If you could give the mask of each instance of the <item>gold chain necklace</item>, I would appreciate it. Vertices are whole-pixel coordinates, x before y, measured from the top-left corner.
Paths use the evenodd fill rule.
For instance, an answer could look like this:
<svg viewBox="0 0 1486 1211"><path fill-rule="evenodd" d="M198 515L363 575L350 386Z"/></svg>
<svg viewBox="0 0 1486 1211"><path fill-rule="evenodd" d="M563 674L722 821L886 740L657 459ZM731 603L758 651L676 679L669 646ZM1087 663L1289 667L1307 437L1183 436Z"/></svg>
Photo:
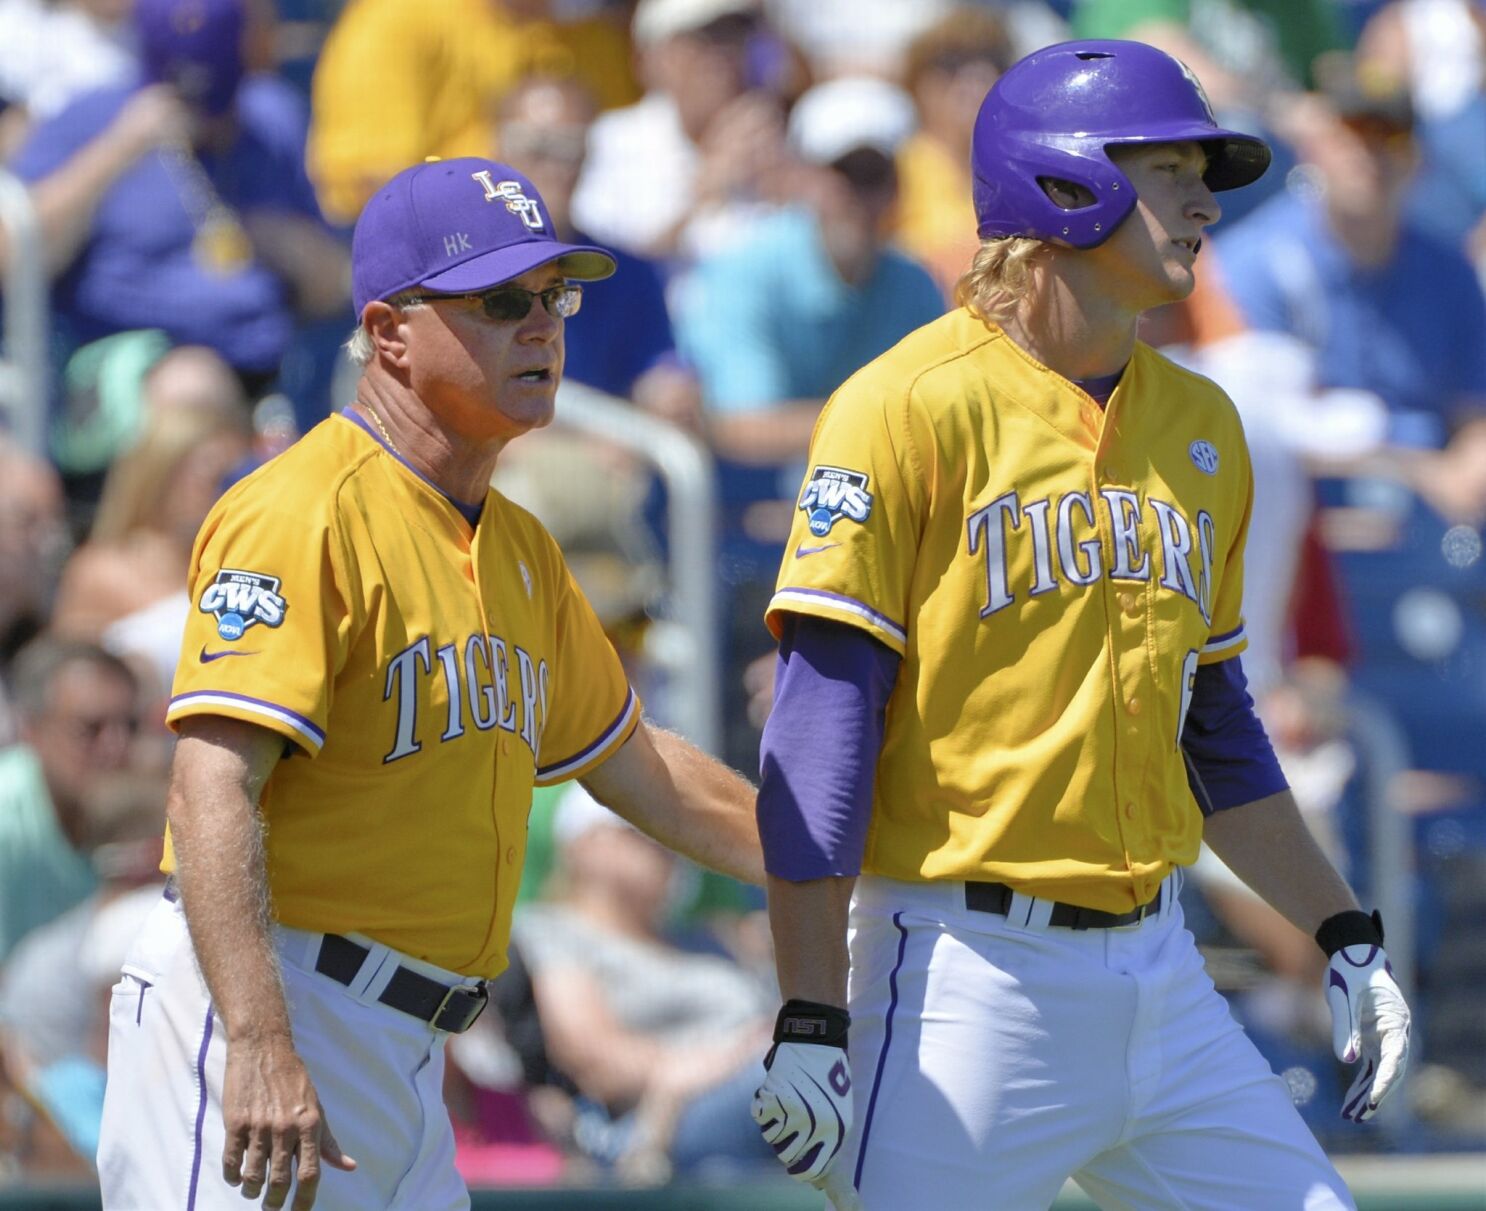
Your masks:
<svg viewBox="0 0 1486 1211"><path fill-rule="evenodd" d="M395 453L400 453L396 444L392 439L376 410L368 404L362 402L361 406L368 412L381 435L390 449Z"/></svg>

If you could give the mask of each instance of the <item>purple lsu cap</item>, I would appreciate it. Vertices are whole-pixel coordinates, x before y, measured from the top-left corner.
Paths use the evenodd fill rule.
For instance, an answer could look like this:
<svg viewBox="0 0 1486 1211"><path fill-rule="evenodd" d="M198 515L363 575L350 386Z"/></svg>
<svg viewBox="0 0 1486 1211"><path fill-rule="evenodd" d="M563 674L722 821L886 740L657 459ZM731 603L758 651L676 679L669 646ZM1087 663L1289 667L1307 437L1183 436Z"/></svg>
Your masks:
<svg viewBox="0 0 1486 1211"><path fill-rule="evenodd" d="M174 84L185 100L214 115L229 110L245 72L243 48L246 19L245 0L137 0L133 15L144 74L149 81Z"/></svg>
<svg viewBox="0 0 1486 1211"><path fill-rule="evenodd" d="M438 293L457 294L484 291L555 260L564 276L579 280L598 280L612 275L616 266L612 255L600 247L559 242L548 209L529 180L508 165L476 157L429 161L401 171L371 197L356 222L352 243L353 301L358 318L369 301L385 299L416 286Z"/></svg>

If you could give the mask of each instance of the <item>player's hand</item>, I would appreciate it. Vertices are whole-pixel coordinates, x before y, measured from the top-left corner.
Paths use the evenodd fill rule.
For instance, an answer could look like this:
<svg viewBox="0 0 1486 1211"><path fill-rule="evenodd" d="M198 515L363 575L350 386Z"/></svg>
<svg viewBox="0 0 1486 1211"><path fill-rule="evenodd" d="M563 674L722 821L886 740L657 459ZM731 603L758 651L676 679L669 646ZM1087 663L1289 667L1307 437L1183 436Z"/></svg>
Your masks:
<svg viewBox="0 0 1486 1211"><path fill-rule="evenodd" d="M771 1145L791 1176L805 1182L819 1183L835 1159L853 1122L853 1107L850 1068L845 1048L850 1017L842 1009L791 999L780 1011L774 1034L775 1044L765 1059L766 1077L753 1098L752 1112L765 1141Z"/></svg>
<svg viewBox="0 0 1486 1211"><path fill-rule="evenodd" d="M1342 1104L1342 1117L1358 1123L1366 1122L1405 1073L1409 1054L1411 1015L1382 945L1381 922L1374 916L1377 927L1376 941L1357 941L1338 947L1331 953L1325 978L1325 993L1332 1019L1334 1053L1344 1063L1363 1063Z"/></svg>
<svg viewBox="0 0 1486 1211"><path fill-rule="evenodd" d="M235 1041L229 1044L224 1082L223 1105L226 1134L223 1158L223 1178L230 1186L240 1186L244 1199L257 1200L262 1193L265 1211L276 1211L284 1207L292 1185L294 1189L293 1211L309 1211L314 1205L323 1163L345 1171L355 1170L356 1162L342 1152L331 1131L306 1068L287 1038L258 1042Z"/></svg>

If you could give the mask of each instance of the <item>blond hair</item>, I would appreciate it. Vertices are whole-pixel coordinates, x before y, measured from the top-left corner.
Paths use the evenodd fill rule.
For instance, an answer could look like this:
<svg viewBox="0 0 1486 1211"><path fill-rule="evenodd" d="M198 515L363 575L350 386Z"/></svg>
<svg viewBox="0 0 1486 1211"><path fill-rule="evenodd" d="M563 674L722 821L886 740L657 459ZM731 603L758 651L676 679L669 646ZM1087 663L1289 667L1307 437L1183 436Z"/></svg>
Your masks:
<svg viewBox="0 0 1486 1211"><path fill-rule="evenodd" d="M1036 255L1045 247L1042 241L1026 237L991 237L982 241L969 267L957 282L954 301L969 310L984 322L999 324L1007 319L1029 292Z"/></svg>

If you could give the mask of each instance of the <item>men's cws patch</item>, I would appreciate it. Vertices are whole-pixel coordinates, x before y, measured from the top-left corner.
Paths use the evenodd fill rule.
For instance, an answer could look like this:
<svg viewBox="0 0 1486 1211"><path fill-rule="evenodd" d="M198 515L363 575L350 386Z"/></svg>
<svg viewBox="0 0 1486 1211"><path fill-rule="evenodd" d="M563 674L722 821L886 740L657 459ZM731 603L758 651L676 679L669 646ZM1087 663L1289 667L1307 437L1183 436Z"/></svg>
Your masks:
<svg viewBox="0 0 1486 1211"><path fill-rule="evenodd" d="M222 569L202 593L198 602L198 610L217 619L217 633L222 640L233 641L241 639L248 629L260 623L273 628L281 627L288 604L280 592L280 578L259 573L233 569Z"/></svg>
<svg viewBox="0 0 1486 1211"><path fill-rule="evenodd" d="M873 503L871 494L867 491L868 477L865 473L833 466L816 466L805 486L798 507L807 516L810 532L819 538L828 534L837 521L844 517L859 524L865 522L870 515Z"/></svg>
<svg viewBox="0 0 1486 1211"><path fill-rule="evenodd" d="M325 932L362 933L452 971L490 978L505 967L508 924L523 865L531 787L582 775L622 746L638 723L639 708L616 654L551 538L534 518L492 490L477 525L349 414L330 417L268 465L233 487L214 508L200 531L189 572L193 601L167 721L175 726L194 715L224 716L277 732L296 755L276 764L261 798L273 902L281 924Z"/></svg>
<svg viewBox="0 0 1486 1211"><path fill-rule="evenodd" d="M1106 408L962 308L920 329L845 382L824 408L812 441L811 463L767 620L777 636L785 610L840 621L863 629L902 656L878 764L863 871L901 880L971 879L1008 882L1026 893L1120 913L1152 899L1172 865L1194 861L1203 825L1176 752L1198 665L1236 656L1245 646L1240 612L1243 544L1253 488L1238 414L1218 387L1139 344Z"/></svg>

